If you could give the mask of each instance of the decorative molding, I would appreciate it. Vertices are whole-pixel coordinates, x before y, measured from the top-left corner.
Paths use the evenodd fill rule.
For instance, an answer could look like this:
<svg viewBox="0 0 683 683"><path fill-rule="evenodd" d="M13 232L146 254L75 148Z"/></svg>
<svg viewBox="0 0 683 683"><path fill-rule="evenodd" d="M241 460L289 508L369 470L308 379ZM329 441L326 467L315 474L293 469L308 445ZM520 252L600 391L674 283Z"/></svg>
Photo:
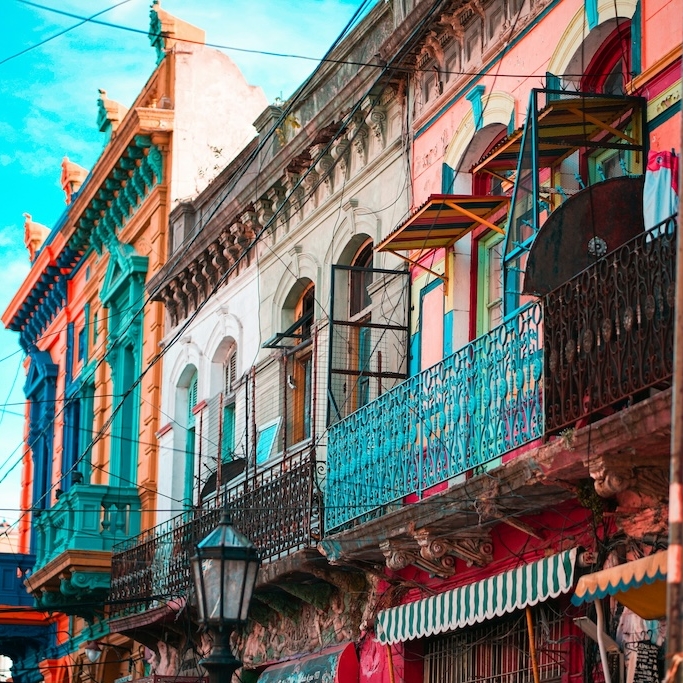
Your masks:
<svg viewBox="0 0 683 683"><path fill-rule="evenodd" d="M384 541L379 544L385 559L386 566L393 571L399 571L413 565L436 576L447 578L454 575L456 558L462 560L469 566L475 565L481 567L491 562L493 558L493 547L490 536L487 532L482 532L462 538L445 538L441 536L434 536L429 529L423 528L412 532L414 546L408 542Z"/></svg>

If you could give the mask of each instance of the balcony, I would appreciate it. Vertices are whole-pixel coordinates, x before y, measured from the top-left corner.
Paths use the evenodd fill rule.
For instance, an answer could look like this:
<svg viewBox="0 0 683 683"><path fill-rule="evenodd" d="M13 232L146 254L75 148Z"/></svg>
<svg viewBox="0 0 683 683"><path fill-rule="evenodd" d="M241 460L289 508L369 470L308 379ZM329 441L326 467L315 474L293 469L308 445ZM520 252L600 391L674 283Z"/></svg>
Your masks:
<svg viewBox="0 0 683 683"><path fill-rule="evenodd" d="M509 451L540 437L543 432L541 381L543 371L541 317L541 305L537 303L526 307L513 319L469 344L441 362L404 382L329 429L326 495L326 532L339 528L354 520L360 521L378 515L412 495L421 498L427 489L491 461Z"/></svg>
<svg viewBox="0 0 683 683"><path fill-rule="evenodd" d="M317 488L314 451L308 447L281 461L223 489L219 500L213 499L207 509L189 511L116 546L112 558L112 577L110 598L114 604L115 616L122 617L157 606L161 602L186 597L192 584L189 559L193 554L196 545L218 522L221 510L219 503L227 505L235 527L249 538L258 547L264 564L311 546L321 535L321 503Z"/></svg>
<svg viewBox="0 0 683 683"><path fill-rule="evenodd" d="M404 382L329 428L325 516L326 534L374 518L424 495L427 490L484 465L538 438L612 412L648 396L650 391L667 388L672 374L676 222L674 217L646 233L639 234L488 334L477 339L439 363Z"/></svg>
<svg viewBox="0 0 683 683"><path fill-rule="evenodd" d="M608 414L625 404L645 397L650 390L669 388L673 369L675 273L677 220L673 217L649 231L642 233L544 297L545 408L546 432L551 434L596 414Z"/></svg>
<svg viewBox="0 0 683 683"><path fill-rule="evenodd" d="M33 595L39 608L90 617L98 602L107 597L112 545L140 531L140 502L136 488L78 484L60 497L53 508L35 513L34 526L36 537L36 561L34 571L25 584Z"/></svg>

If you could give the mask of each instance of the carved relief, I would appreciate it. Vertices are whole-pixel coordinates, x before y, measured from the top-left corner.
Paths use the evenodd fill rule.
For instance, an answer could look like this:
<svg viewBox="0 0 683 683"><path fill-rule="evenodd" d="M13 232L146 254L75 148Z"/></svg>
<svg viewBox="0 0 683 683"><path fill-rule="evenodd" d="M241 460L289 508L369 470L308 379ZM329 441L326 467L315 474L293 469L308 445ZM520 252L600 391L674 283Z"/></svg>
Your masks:
<svg viewBox="0 0 683 683"><path fill-rule="evenodd" d="M331 154L336 161L340 171L342 182L348 178L349 165L350 142L345 134L339 136L332 145Z"/></svg>
<svg viewBox="0 0 683 683"><path fill-rule="evenodd" d="M296 608L289 614L285 615L272 610L266 610L259 620L252 621L244 632L236 638L236 647L242 661L251 667L266 663L270 663L289 657L317 651L328 646L351 641L359 630L366 599L365 592L343 592L334 590L324 608L319 609L308 603L295 602Z"/></svg>
<svg viewBox="0 0 683 683"><path fill-rule="evenodd" d="M368 127L365 121L365 117L363 113L359 111L353 117L349 125L351 137L351 141L357 154L360 159L362 164L365 164L367 160L368 144Z"/></svg>

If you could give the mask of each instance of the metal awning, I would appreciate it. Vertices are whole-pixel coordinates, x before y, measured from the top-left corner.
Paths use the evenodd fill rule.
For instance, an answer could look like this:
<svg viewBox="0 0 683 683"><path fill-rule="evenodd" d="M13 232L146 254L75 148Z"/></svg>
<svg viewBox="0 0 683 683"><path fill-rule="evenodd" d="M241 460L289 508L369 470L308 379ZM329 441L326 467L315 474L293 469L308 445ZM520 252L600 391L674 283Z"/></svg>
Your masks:
<svg viewBox="0 0 683 683"><path fill-rule="evenodd" d="M359 677L359 666L354 644L347 643L340 646L325 649L318 653L291 660L270 666L263 671L258 679L258 683L278 683L283 680L292 683L307 683L311 681L328 681L332 683L358 683Z"/></svg>
<svg viewBox="0 0 683 683"><path fill-rule="evenodd" d="M575 606L608 596L612 596L635 613L644 619L656 619L666 615L666 601L667 551L661 551L640 559L582 576L579 580L572 601Z"/></svg>
<svg viewBox="0 0 683 683"><path fill-rule="evenodd" d="M562 93L560 98L552 100L535 114L538 139L538 167L549 167L576 149L582 147L610 148L643 151L642 141L620 129L640 110L640 98L609 96L596 96L589 93L568 97L568 93ZM487 172L495 175L503 171L516 170L523 142L523 127L504 139L471 169L471 173Z"/></svg>
<svg viewBox="0 0 683 683"><path fill-rule="evenodd" d="M575 548L516 568L472 584L456 588L434 596L379 612L376 619L377 640L384 644L392 644L438 634L469 626L525 608L569 592L573 585L577 549Z"/></svg>
<svg viewBox="0 0 683 683"><path fill-rule="evenodd" d="M505 231L489 220L495 213L509 205L509 197L484 195L478 196L446 195L441 194L430 196L409 218L392 232L376 247L376 251L401 251L426 250L449 247L475 228L482 225L501 233Z"/></svg>

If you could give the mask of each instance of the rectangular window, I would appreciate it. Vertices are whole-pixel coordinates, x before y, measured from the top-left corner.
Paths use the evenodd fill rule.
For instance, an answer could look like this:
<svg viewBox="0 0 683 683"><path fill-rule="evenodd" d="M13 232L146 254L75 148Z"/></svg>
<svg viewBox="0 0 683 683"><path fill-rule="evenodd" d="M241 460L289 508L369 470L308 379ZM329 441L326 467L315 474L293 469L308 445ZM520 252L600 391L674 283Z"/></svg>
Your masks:
<svg viewBox="0 0 683 683"><path fill-rule="evenodd" d="M80 428L78 452L79 457L82 457L82 461L77 470L83 475L84 482L88 483L90 479L92 456L92 442L94 422L94 394L95 390L93 384L87 384L82 387L80 402Z"/></svg>
<svg viewBox="0 0 683 683"><path fill-rule="evenodd" d="M79 331L78 336L78 353L77 358L80 363L85 363L87 360L87 325L83 325L85 326Z"/></svg>
<svg viewBox="0 0 683 683"><path fill-rule="evenodd" d="M487 622L478 626L428 640L426 644L424 662L424 683L528 683L534 679L529 651L529 639L525 612L519 612L509 618ZM560 616L545 606L534 610L534 633L540 681L544 683L559 683L566 672L568 661L568 645L562 641L562 621Z"/></svg>
<svg viewBox="0 0 683 683"><path fill-rule="evenodd" d="M287 443L288 447L301 442L311 437L312 379L312 369L313 359L309 349L293 356L288 360L287 367L288 374L285 389L288 394L286 398L288 408Z"/></svg>
<svg viewBox="0 0 683 683"><path fill-rule="evenodd" d="M477 312L477 336L487 333L499 325L502 321L502 258L503 240L502 235L495 233L479 241L478 267Z"/></svg>
<svg viewBox="0 0 683 683"><path fill-rule="evenodd" d="M225 404L223 408L222 431L221 454L222 461L226 462L234 459L235 439L235 403Z"/></svg>

